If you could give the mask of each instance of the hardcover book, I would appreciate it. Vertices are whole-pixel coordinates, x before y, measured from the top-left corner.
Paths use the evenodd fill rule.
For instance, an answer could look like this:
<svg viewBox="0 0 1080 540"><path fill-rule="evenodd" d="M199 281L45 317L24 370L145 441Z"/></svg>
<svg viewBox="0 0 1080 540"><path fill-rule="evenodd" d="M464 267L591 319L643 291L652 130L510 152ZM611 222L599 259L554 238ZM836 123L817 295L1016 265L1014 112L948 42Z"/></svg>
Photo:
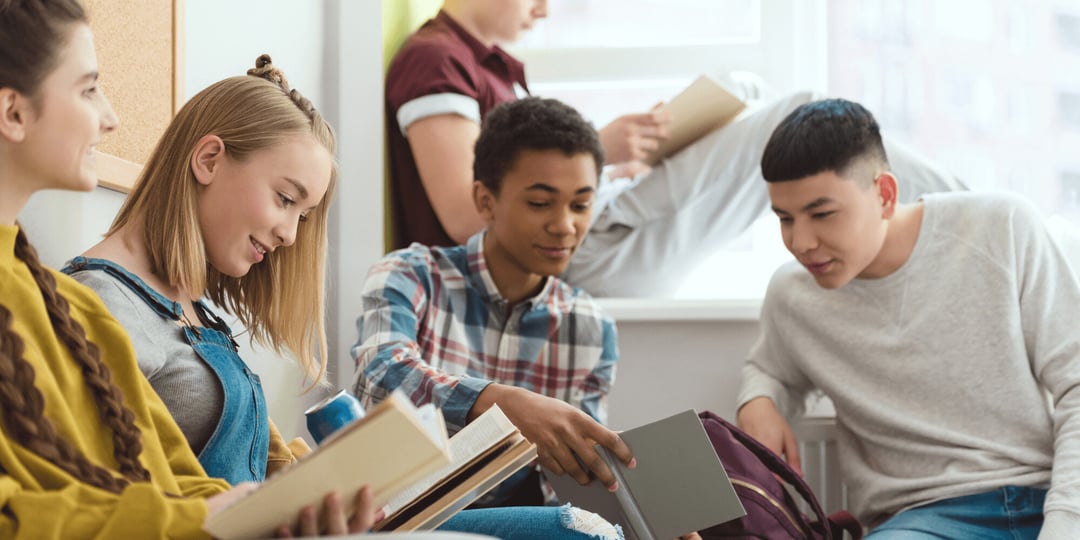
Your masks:
<svg viewBox="0 0 1080 540"><path fill-rule="evenodd" d="M745 511L695 411L688 410L673 416L620 433L621 437L634 453L637 467L630 469L602 446L595 447L618 480L618 490L610 492L596 481L582 487L572 477L547 474L548 478L560 499L601 515L609 521L621 525L627 540L668 540L744 516Z"/></svg>

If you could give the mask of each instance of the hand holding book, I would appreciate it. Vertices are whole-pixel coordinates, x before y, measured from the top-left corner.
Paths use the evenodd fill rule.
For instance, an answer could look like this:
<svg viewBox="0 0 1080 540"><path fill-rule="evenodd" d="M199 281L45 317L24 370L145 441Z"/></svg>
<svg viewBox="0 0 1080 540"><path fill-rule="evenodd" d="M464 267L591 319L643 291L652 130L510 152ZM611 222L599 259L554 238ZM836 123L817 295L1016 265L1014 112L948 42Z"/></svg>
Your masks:
<svg viewBox="0 0 1080 540"><path fill-rule="evenodd" d="M603 447L597 450L610 465L620 482L619 489L613 493L604 491L596 486L581 486L560 476L548 475L549 480L561 500L597 513L611 522L622 525L627 540L666 540L742 516L745 512L695 412L691 410L623 432L622 437L638 457L640 464L633 470L623 467Z"/></svg>
<svg viewBox="0 0 1080 540"><path fill-rule="evenodd" d="M617 170L610 175L616 178L630 176L634 176L635 170L629 169L620 170L619 167L630 167L634 164L641 164L662 142L670 137L671 114L664 108L664 103L660 102L647 112L620 116L599 130L600 141L605 151L607 164L616 164Z"/></svg>
<svg viewBox="0 0 1080 540"><path fill-rule="evenodd" d="M602 425L579 409L560 400L544 396L523 388L492 383L482 391L473 407L473 413L484 411L488 407L497 404L525 438L535 444L540 464L559 475L566 474L584 486L590 482L590 469L601 484L613 491L617 486L616 478L608 464L601 458L597 446L606 449L615 459L628 468L635 467L633 454L619 435Z"/></svg>
<svg viewBox="0 0 1080 540"><path fill-rule="evenodd" d="M734 120L746 107L746 103L708 75L701 75L660 109L670 115L669 136L664 139L643 160L646 165L653 166L716 129Z"/></svg>
<svg viewBox="0 0 1080 540"><path fill-rule="evenodd" d="M633 177L672 155L716 129L734 120L746 107L745 103L710 76L701 75L686 88L668 102L661 102L645 113L620 116L600 130L601 142L605 150L607 163L616 165L616 169L609 173L610 178Z"/></svg>
<svg viewBox="0 0 1080 540"><path fill-rule="evenodd" d="M359 420L353 422L325 439L317 449L292 466L269 478L248 493L206 519L203 529L216 537L225 539L269 537L278 532L282 520L291 520L287 527L293 531L311 530L311 521L318 519L304 507L327 508L333 512L339 512L346 529L372 521L373 508L381 507L393 496L424 476L449 462L445 432L432 432L425 424L417 408L403 395L393 394ZM368 486L371 500L364 501L362 486ZM355 518L356 510L363 511L358 522Z"/></svg>

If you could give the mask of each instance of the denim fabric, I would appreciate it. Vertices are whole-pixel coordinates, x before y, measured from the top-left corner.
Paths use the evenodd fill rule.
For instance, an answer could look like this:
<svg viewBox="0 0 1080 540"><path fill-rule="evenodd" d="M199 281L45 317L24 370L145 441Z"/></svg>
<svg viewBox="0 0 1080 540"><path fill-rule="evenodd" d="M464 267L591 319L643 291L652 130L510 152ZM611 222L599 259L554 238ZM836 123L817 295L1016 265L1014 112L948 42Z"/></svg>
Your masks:
<svg viewBox="0 0 1080 540"><path fill-rule="evenodd" d="M934 539L965 540L1034 540L1038 537L1043 521L1043 505L1048 490L1034 487L1007 486L989 492L943 500L904 511L886 521L867 536L867 540Z"/></svg>
<svg viewBox="0 0 1080 540"><path fill-rule="evenodd" d="M247 481L259 482L265 478L269 444L269 426L266 402L259 377L253 373L238 355L238 349L227 324L213 313L200 301L194 301L195 314L204 326L200 327L188 325L183 327L183 334L189 345L214 373L219 381L224 393L223 409L213 433L199 454L198 459L209 476L224 479L232 484ZM69 274L83 270L94 270L106 272L135 293L164 319L181 322L183 312L180 304L161 295L137 276L109 260L75 257L62 271Z"/></svg>
<svg viewBox="0 0 1080 540"><path fill-rule="evenodd" d="M494 508L467 510L458 513L437 529L441 531L451 531L480 534L494 536L503 540L622 540L623 534L619 527L608 523L597 515L568 505L559 507L551 506Z"/></svg>
<svg viewBox="0 0 1080 540"><path fill-rule="evenodd" d="M247 481L261 482L265 478L269 444L269 431L267 406L259 377L249 369L239 356L230 334L210 327L186 327L183 332L194 350L216 373L225 391L224 408L216 429L198 457L209 476L224 478L232 484ZM198 303L196 310L201 312L205 309Z"/></svg>

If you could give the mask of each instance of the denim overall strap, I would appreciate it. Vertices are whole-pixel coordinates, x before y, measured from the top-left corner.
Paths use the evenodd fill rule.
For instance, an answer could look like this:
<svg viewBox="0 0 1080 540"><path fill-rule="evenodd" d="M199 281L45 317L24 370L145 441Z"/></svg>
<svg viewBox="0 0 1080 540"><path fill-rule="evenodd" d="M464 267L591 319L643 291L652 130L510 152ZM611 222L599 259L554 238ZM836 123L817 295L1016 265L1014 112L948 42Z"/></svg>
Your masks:
<svg viewBox="0 0 1080 540"><path fill-rule="evenodd" d="M259 377L241 360L230 334L210 326L199 328L187 326L183 330L186 338L196 352L216 373L225 391L224 407L218 425L198 457L209 476L224 478L232 484L247 481L259 482L265 479L269 442L269 428L266 402ZM205 309L200 303L195 310L200 311Z"/></svg>
<svg viewBox="0 0 1080 540"><path fill-rule="evenodd" d="M115 263L107 260L78 256L69 261L60 271L69 275L82 270L94 270L104 272L122 283L135 293L152 309L167 320L180 321L182 313L182 306L177 302L170 300L153 289L140 278Z"/></svg>
<svg viewBox="0 0 1080 540"><path fill-rule="evenodd" d="M195 352L213 371L221 384L224 397L223 410L213 433L197 457L209 476L224 479L233 484L245 481L262 481L265 477L269 443L269 426L266 402L259 377L253 373L238 355L238 347L227 324L212 312L200 300L192 303L204 327L182 326L182 333ZM137 276L109 260L75 257L61 270L68 274L83 270L96 270L106 272L133 291L164 319L182 322L182 306L158 293Z"/></svg>

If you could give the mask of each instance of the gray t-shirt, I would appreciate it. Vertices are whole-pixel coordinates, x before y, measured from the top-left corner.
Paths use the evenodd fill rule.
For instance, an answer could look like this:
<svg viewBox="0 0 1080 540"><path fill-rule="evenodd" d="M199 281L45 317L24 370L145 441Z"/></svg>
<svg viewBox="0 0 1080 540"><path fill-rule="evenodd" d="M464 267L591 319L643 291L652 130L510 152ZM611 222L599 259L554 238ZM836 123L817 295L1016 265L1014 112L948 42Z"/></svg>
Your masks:
<svg viewBox="0 0 1080 540"><path fill-rule="evenodd" d="M162 317L138 294L105 271L84 269L73 273L73 278L94 290L131 337L139 367L163 401L181 429L195 453L200 453L215 430L221 416L224 404L223 390L215 373L196 353L184 336L183 328L178 322ZM187 314L188 318L195 320L195 314Z"/></svg>
<svg viewBox="0 0 1080 540"><path fill-rule="evenodd" d="M900 510L937 500L987 491L1004 485L1051 486L1045 505L1046 519L1073 520L1080 517L1080 330L1080 286L1061 251L1052 241L1036 208L1021 198L997 194L953 193L926 195L921 231L909 260L893 274L880 279L858 279L836 290L823 290L797 262L782 267L772 279L762 308L761 335L744 368L739 405L759 396L770 396L789 419L800 417L807 392L820 389L836 404L841 468L853 510L864 524L875 525ZM1048 407L1047 391L1056 407Z"/></svg>

